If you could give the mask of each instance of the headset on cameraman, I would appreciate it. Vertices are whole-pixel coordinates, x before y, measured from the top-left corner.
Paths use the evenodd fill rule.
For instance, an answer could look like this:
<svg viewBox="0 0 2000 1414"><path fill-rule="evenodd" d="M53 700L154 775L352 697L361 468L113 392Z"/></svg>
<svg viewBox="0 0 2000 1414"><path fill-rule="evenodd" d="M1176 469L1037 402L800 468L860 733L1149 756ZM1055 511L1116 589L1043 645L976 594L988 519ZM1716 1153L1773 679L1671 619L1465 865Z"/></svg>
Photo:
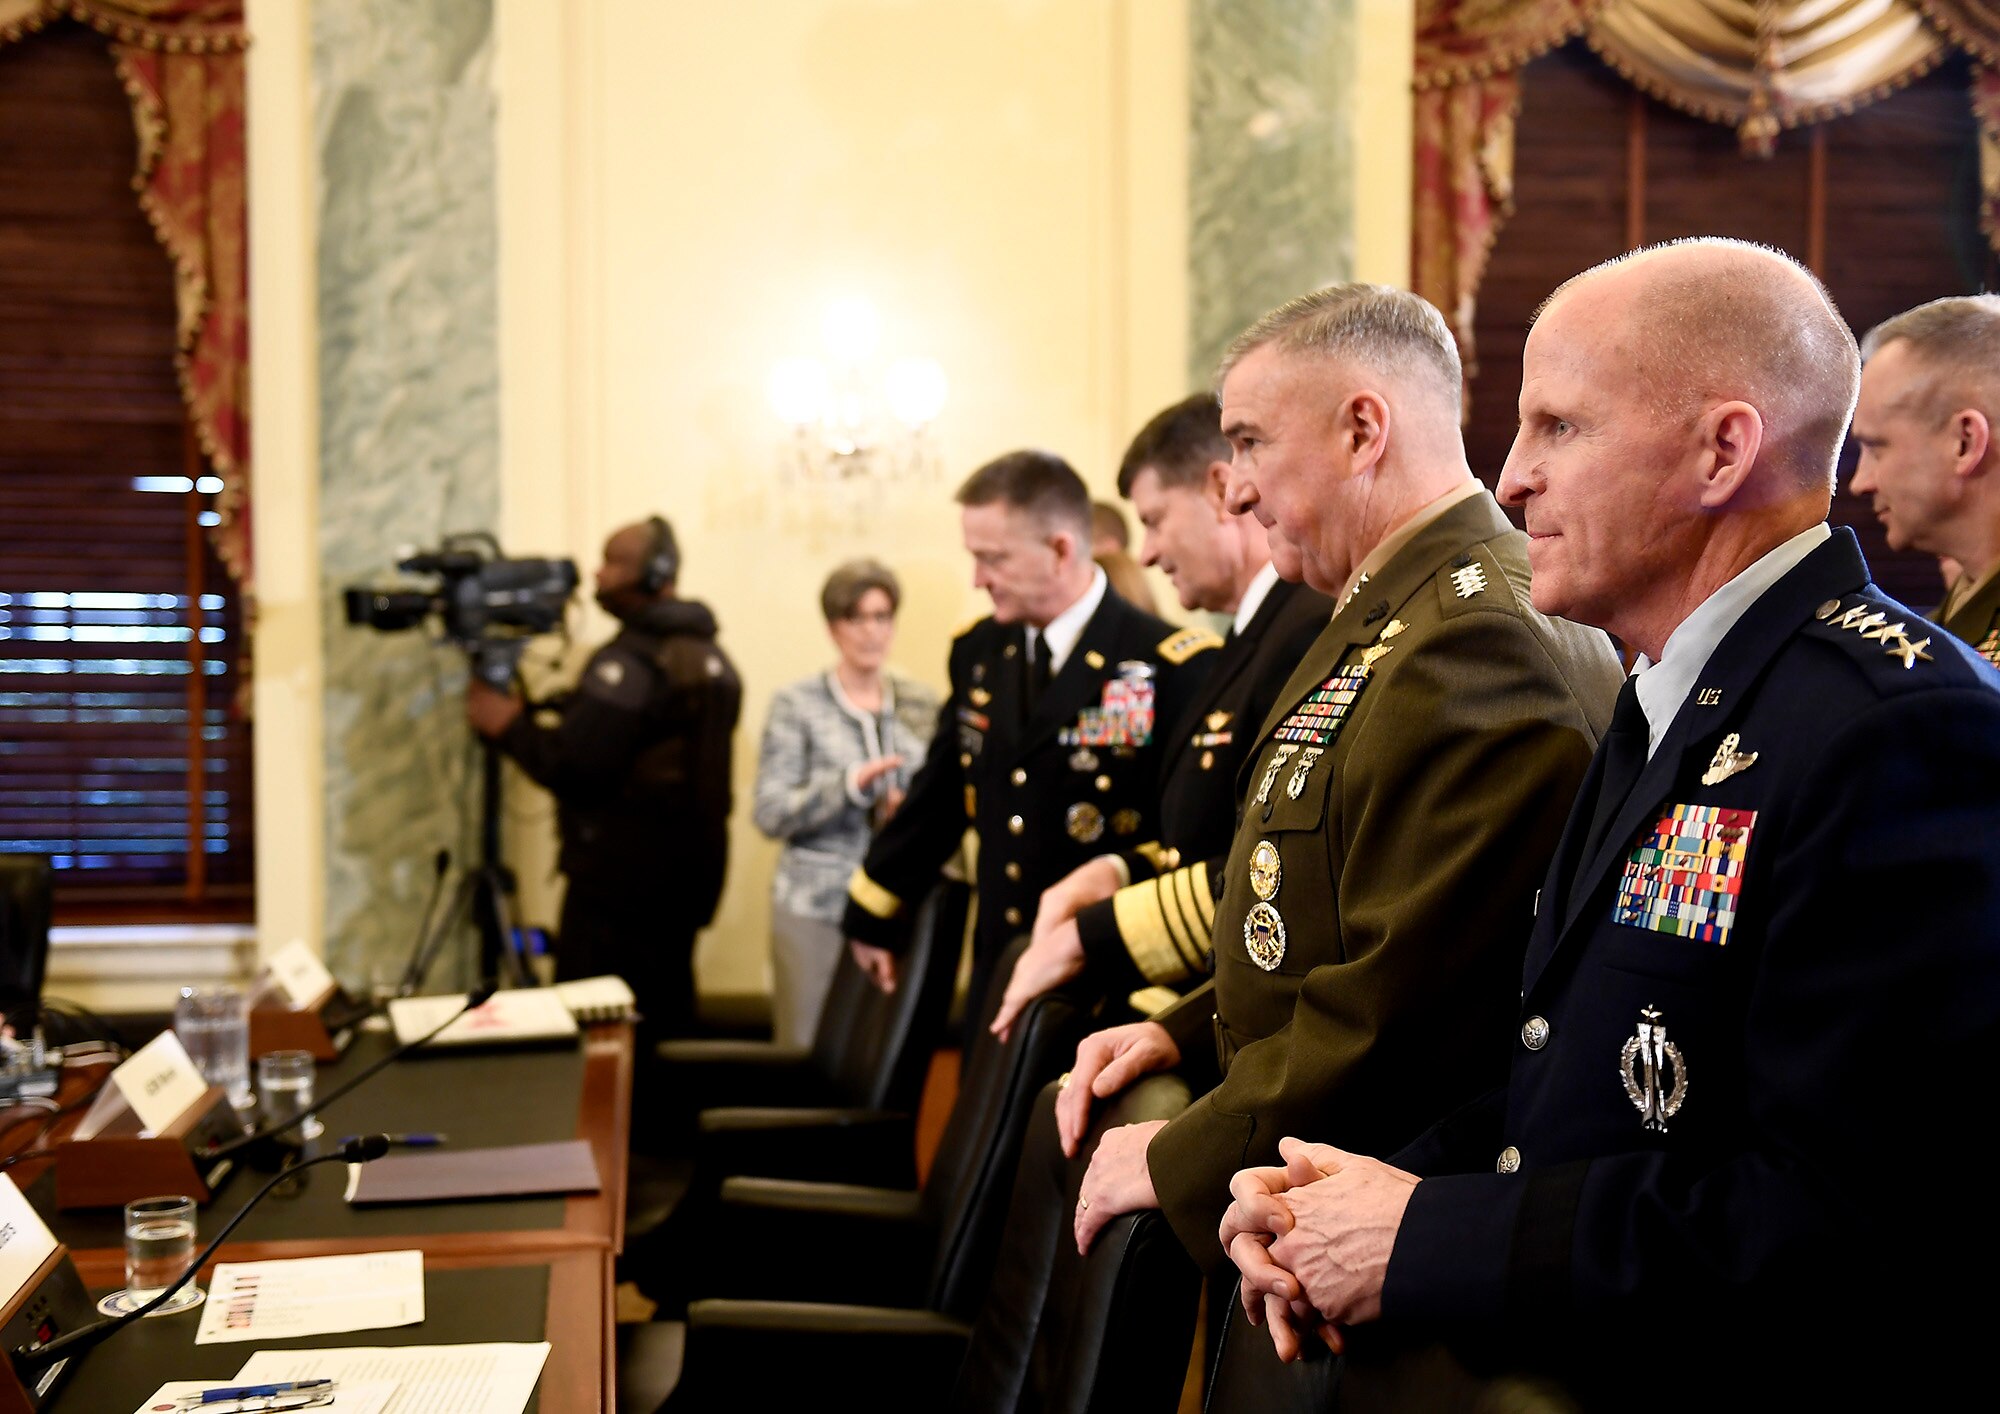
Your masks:
<svg viewBox="0 0 2000 1414"><path fill-rule="evenodd" d="M651 533L651 541L641 569L640 589L649 596L656 596L662 588L676 580L678 569L678 547L672 528L664 518L656 514L650 517L647 523Z"/></svg>

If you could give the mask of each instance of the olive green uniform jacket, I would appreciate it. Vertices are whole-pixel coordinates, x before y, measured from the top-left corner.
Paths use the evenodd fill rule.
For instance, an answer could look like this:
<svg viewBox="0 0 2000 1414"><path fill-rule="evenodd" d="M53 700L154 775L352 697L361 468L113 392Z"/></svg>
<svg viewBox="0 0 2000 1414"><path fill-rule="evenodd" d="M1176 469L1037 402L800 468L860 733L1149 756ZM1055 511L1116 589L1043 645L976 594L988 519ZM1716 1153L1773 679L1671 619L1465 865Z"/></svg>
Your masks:
<svg viewBox="0 0 2000 1414"><path fill-rule="evenodd" d="M1988 662L2000 667L2000 573L1995 573L1963 604L1954 609L1949 615L1936 619L1941 627L1972 646Z"/></svg>
<svg viewBox="0 0 2000 1414"><path fill-rule="evenodd" d="M1293 1134L1368 1153L1393 1152L1447 1112L1503 1082L1534 898L1623 677L1604 634L1537 614L1529 604L1526 541L1484 492L1453 506L1423 528L1341 607L1278 697L1243 777L1245 800L1215 906L1213 981L1160 1016L1191 1059L1211 1029L1219 1083L1151 1141L1148 1170L1166 1216L1192 1255L1211 1270L1227 1262L1216 1236L1232 1176L1243 1167L1278 1164L1278 1139Z"/></svg>

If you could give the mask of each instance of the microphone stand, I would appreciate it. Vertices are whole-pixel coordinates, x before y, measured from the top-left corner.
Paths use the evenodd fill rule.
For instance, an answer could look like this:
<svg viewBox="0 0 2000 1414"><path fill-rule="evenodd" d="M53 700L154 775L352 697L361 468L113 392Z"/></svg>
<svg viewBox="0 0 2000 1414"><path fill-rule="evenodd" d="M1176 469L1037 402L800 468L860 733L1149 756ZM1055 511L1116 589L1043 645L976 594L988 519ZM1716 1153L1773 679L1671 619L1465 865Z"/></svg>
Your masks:
<svg viewBox="0 0 2000 1414"><path fill-rule="evenodd" d="M457 1011L419 1038L397 1047L324 1096L316 1099L312 1110L303 1110L281 1122L266 1126L231 1141L202 1150L196 1157L204 1161L223 1159L240 1151L276 1137L301 1124L312 1112L345 1096L387 1066L430 1041L466 1014L489 1001L497 988L487 985L474 989Z"/></svg>
<svg viewBox="0 0 2000 1414"><path fill-rule="evenodd" d="M179 1278L140 1307L110 1319L64 1334L45 1344L16 1347L9 1357L24 1386L29 1383L34 1373L62 1359L72 1358L106 1339L126 1325L155 1311L188 1284L253 1208L280 1183L305 1168L338 1160L353 1163L365 1163L384 1156L392 1146L387 1135L377 1134L350 1139L331 1152L305 1160L274 1176L244 1204L205 1248L191 1262Z"/></svg>

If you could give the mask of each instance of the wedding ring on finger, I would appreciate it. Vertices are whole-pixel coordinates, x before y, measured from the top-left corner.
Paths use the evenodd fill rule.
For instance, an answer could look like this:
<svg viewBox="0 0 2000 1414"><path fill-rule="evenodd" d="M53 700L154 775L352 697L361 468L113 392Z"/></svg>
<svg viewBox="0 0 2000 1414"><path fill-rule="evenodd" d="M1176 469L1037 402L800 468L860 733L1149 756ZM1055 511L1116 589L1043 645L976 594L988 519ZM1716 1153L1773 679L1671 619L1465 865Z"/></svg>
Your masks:
<svg viewBox="0 0 2000 1414"><path fill-rule="evenodd" d="M1059 1092L1066 1089L1071 1080L1071 1073L1066 1071L1061 1074L1057 1081L1057 1088Z"/></svg>
<svg viewBox="0 0 2000 1414"><path fill-rule="evenodd" d="M1087 1197L1083 1197L1079 1199L1078 1208L1079 1212L1087 1211L1090 1205Z"/></svg>

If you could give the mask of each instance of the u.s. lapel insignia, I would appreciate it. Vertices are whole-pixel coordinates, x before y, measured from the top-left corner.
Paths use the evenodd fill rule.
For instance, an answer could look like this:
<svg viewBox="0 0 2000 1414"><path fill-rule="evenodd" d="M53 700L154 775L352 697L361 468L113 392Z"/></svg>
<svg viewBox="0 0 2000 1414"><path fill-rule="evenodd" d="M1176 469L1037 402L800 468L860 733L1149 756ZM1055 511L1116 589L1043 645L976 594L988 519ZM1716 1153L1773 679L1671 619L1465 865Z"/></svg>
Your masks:
<svg viewBox="0 0 2000 1414"><path fill-rule="evenodd" d="M1299 799L1305 787L1308 776L1316 762L1325 754L1324 748L1308 747L1303 750L1286 786L1286 794L1289 799L1295 800Z"/></svg>
<svg viewBox="0 0 2000 1414"><path fill-rule="evenodd" d="M1286 927L1280 913L1269 903L1260 901L1251 907L1244 921L1244 938L1246 950L1254 964L1266 972L1275 970L1284 959L1287 943Z"/></svg>
<svg viewBox="0 0 2000 1414"><path fill-rule="evenodd" d="M1276 898L1282 879L1282 864L1278 849L1270 840L1259 840L1251 854L1248 867L1248 878L1253 892L1260 901L1269 902Z"/></svg>
<svg viewBox="0 0 2000 1414"><path fill-rule="evenodd" d="M1255 804L1264 805L1269 803L1269 795L1278 775L1284 766L1299 749L1296 743L1282 743L1277 746L1273 756L1269 762L1255 799Z"/></svg>
<svg viewBox="0 0 2000 1414"><path fill-rule="evenodd" d="M1084 656L1087 665L1094 670L1102 669L1106 661L1103 655L1095 650L1087 650Z"/></svg>
<svg viewBox="0 0 2000 1414"><path fill-rule="evenodd" d="M1659 1011L1651 1006L1643 1008L1635 1033L1625 1041L1620 1054L1620 1072L1628 1097L1641 1114L1644 1130L1663 1133L1668 1129L1666 1121L1677 1114L1684 1102L1688 1084L1687 1066L1678 1047L1668 1039Z"/></svg>
<svg viewBox="0 0 2000 1414"><path fill-rule="evenodd" d="M991 692L982 687L975 686L969 691L969 696L974 705L978 707L985 707L991 700Z"/></svg>
<svg viewBox="0 0 2000 1414"><path fill-rule="evenodd" d="M1701 778L1701 783L1708 787L1716 786L1754 765L1758 759L1758 752L1740 752L1741 736L1732 732L1725 736L1719 745L1709 766Z"/></svg>

